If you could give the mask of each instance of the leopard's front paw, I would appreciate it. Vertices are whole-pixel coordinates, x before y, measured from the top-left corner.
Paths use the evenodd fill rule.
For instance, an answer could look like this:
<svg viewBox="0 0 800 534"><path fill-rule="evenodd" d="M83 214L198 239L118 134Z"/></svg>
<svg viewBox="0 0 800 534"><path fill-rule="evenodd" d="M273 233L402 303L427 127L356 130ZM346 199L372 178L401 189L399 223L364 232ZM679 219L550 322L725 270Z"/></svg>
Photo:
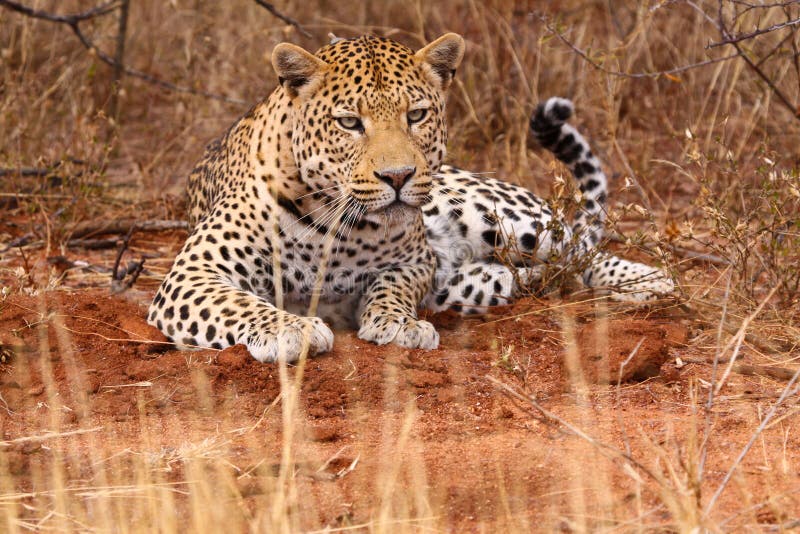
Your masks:
<svg viewBox="0 0 800 534"><path fill-rule="evenodd" d="M439 336L432 324L423 320L417 320L409 317L386 315L378 315L364 320L358 334L359 338L381 345L393 342L398 345L409 348L419 348L428 350L437 348L439 343Z"/></svg>
<svg viewBox="0 0 800 534"><path fill-rule="evenodd" d="M249 351L254 358L261 362L274 362L282 358L289 362L296 362L306 349L311 356L329 351L333 345L334 336L331 330L321 319L314 317L294 317L282 324L278 322L275 333L269 333L262 331L254 331L245 343Z"/></svg>

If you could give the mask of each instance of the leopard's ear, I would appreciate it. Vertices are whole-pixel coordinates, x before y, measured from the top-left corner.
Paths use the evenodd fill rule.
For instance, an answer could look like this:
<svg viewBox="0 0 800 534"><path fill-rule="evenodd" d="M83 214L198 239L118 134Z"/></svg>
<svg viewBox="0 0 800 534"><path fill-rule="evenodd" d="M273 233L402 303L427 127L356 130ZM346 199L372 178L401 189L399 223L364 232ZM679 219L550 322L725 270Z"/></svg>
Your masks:
<svg viewBox="0 0 800 534"><path fill-rule="evenodd" d="M463 57L465 45L464 40L460 35L453 33L447 33L418 51L415 55L422 63L423 68L431 80L443 91L447 90Z"/></svg>
<svg viewBox="0 0 800 534"><path fill-rule="evenodd" d="M289 43L280 43L274 49L272 55L272 65L278 76L279 82L290 97L294 98L303 95L307 96L313 93L324 78L325 70L328 64L300 47Z"/></svg>

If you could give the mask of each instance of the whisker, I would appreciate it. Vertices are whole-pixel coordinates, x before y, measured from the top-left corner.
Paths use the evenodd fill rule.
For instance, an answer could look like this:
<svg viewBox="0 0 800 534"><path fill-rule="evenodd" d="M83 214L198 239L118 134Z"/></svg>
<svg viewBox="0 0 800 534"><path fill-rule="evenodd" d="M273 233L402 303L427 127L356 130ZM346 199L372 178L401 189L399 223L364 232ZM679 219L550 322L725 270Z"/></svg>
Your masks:
<svg viewBox="0 0 800 534"><path fill-rule="evenodd" d="M334 254L334 258L338 258L344 248L344 238L349 226L351 222L352 212L348 211L352 209L352 204L347 206L346 213L342 219L342 223L334 236L335 244L333 250Z"/></svg>
<svg viewBox="0 0 800 534"><path fill-rule="evenodd" d="M297 239L299 241L304 241L316 231L319 231L323 226L327 226L336 216L337 210L339 210L342 205L348 203L349 196L344 196L344 195L326 205L330 205L329 209L324 212L321 216L313 220Z"/></svg>
<svg viewBox="0 0 800 534"><path fill-rule="evenodd" d="M339 222L352 201L352 197L348 196L343 204L335 209L329 221L330 225L321 241L323 248L323 255L327 254L325 250L332 246L335 241L336 234L341 226L341 224L336 224L337 219ZM329 237L332 239L329 245L328 241Z"/></svg>
<svg viewBox="0 0 800 534"><path fill-rule="evenodd" d="M344 193L343 193L337 197L333 198L327 202L310 211L302 216L297 220L299 221L308 217L316 212L329 207L336 203L341 201L348 196ZM315 220L317 220L322 217L321 216L316 219L311 221L312 225Z"/></svg>
<svg viewBox="0 0 800 534"><path fill-rule="evenodd" d="M349 225L344 241L349 241L350 236L353 229L356 224L360 218L366 210L363 206L358 205L358 203L354 203L355 209L348 217L347 221ZM337 251L337 257L339 253L342 247Z"/></svg>
<svg viewBox="0 0 800 534"><path fill-rule="evenodd" d="M317 306L322 295L322 290L325 284L325 279L328 274L327 271L330 260L330 255L335 239L336 234L339 230L341 218L350 205L353 199L348 195L342 204L331 210L333 212L330 225L320 242L322 247L319 266L316 275L314 283L314 289L309 306L309 314L312 315L316 312Z"/></svg>
<svg viewBox="0 0 800 534"><path fill-rule="evenodd" d="M324 209L341 200L345 195L343 194L321 205L307 213L301 217L292 222L288 229L292 229L297 226L301 222L307 222L302 220L307 218L311 219L310 224L312 227L316 221L312 218L310 216L316 212Z"/></svg>

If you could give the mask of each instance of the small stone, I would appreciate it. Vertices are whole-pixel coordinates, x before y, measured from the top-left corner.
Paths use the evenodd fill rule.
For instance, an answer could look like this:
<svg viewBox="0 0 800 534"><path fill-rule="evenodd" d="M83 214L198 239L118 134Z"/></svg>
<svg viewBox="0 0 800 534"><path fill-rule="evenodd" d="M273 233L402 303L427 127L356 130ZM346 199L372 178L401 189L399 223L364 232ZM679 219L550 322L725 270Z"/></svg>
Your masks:
<svg viewBox="0 0 800 534"><path fill-rule="evenodd" d="M37 396L41 395L44 391L45 390L44 385L39 384L41 385L33 386L27 389L26 394L30 396Z"/></svg>
<svg viewBox="0 0 800 534"><path fill-rule="evenodd" d="M320 424L309 428L309 437L312 441L321 442L329 442L338 440L340 437L339 431L336 425L332 424Z"/></svg>

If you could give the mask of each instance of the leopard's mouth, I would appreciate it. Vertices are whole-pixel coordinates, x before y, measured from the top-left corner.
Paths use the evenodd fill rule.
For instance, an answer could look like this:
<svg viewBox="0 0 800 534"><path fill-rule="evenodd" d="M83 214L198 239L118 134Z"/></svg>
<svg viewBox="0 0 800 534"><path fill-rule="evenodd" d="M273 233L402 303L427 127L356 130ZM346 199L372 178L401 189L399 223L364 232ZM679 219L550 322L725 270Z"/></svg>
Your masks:
<svg viewBox="0 0 800 534"><path fill-rule="evenodd" d="M418 210L420 206L416 206L408 203L397 198L389 204L376 211L380 212L384 212L388 214L397 212L401 211L412 210Z"/></svg>
<svg viewBox="0 0 800 534"><path fill-rule="evenodd" d="M412 219L420 211L420 207L412 205L398 199L387 204L368 211L364 216L368 220L381 224L402 224Z"/></svg>
<svg viewBox="0 0 800 534"><path fill-rule="evenodd" d="M394 200L394 201L384 208L385 209L387 210L405 206L408 207L414 207L410 205L403 201L398 198Z"/></svg>
<svg viewBox="0 0 800 534"><path fill-rule="evenodd" d="M389 202L370 207L367 209L367 213L376 214L380 214L402 210L416 210L420 208L419 206L400 199L399 196Z"/></svg>

